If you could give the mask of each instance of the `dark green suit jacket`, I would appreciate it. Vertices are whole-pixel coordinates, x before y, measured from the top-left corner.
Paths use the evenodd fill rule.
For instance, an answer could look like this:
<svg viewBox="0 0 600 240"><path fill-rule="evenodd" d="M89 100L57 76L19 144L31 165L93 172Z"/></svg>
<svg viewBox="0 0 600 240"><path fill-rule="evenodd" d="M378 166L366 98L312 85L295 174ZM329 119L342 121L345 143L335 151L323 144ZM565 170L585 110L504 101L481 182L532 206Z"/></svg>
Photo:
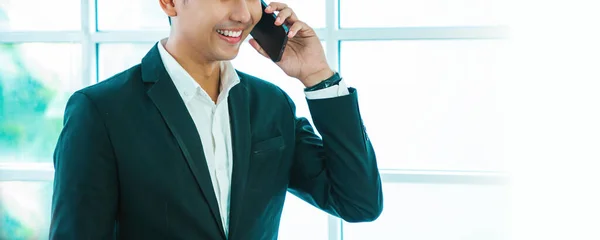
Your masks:
<svg viewBox="0 0 600 240"><path fill-rule="evenodd" d="M58 141L54 156L55 174L50 239L65 240L107 239L143 240L160 239L226 239L205 158L201 141L192 119L163 65L156 45L143 59L142 63L99 83L75 92L67 103L63 129ZM277 86L238 71L241 82L231 89L228 100L232 133L233 157L229 232L227 239L236 240L276 239L286 191L290 192L318 208L349 222L373 221L382 212L382 189L374 152L361 120L355 89L350 89L351 95L334 98L308 101L313 121L323 139L318 137L307 119L295 117L295 106L289 97Z"/></svg>

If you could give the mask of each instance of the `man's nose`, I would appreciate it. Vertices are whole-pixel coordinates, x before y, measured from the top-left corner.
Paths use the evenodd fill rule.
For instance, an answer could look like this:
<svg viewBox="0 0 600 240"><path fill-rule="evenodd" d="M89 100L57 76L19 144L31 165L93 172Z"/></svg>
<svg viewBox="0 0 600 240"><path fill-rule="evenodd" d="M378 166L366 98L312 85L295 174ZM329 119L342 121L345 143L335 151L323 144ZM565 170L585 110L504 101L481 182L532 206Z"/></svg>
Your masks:
<svg viewBox="0 0 600 240"><path fill-rule="evenodd" d="M238 1L234 1L232 14L230 15L231 20L242 23L249 23L251 19L251 16L250 9L246 0L236 0Z"/></svg>

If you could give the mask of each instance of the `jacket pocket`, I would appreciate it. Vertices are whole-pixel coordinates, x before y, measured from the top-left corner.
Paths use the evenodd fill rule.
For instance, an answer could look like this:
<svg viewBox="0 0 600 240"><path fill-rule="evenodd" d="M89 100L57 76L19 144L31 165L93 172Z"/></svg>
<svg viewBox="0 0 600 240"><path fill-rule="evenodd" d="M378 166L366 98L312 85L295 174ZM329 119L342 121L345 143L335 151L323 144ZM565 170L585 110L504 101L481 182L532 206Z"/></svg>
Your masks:
<svg viewBox="0 0 600 240"><path fill-rule="evenodd" d="M281 150L286 147L285 146L284 139L282 135L279 135L279 136L262 141L252 144L252 152L251 150L252 155L255 155L267 153L276 150Z"/></svg>
<svg viewBox="0 0 600 240"><path fill-rule="evenodd" d="M285 175L281 169L283 158L282 160L283 154L285 148L285 144L283 136L279 136L258 142L253 144L250 160L250 167L248 177L248 186L250 190L255 191L257 190L266 194L274 191L279 186L285 185L286 180L281 178Z"/></svg>

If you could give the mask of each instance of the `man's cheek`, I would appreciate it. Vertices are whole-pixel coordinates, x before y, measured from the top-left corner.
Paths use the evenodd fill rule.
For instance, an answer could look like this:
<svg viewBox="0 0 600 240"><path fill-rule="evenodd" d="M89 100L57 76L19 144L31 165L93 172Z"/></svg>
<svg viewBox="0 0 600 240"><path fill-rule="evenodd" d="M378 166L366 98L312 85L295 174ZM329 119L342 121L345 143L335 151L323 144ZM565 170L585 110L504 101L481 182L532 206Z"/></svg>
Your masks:
<svg viewBox="0 0 600 240"><path fill-rule="evenodd" d="M262 14L258 14L254 16L253 16L252 20L252 24L255 25L259 22L262 16Z"/></svg>

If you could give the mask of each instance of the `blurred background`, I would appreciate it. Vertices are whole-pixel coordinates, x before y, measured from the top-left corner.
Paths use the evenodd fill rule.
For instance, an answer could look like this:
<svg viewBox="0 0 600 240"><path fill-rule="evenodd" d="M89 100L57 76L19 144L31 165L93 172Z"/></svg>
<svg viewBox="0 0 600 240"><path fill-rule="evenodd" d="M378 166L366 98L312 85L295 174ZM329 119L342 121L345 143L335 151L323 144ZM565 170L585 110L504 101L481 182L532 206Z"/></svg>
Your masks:
<svg viewBox="0 0 600 240"><path fill-rule="evenodd" d="M291 6L301 19L317 30L331 66L338 70L350 85L358 89L363 119L377 153L384 184L385 207L382 216L374 222L357 224L346 223L310 206L290 194L284 209L279 238L285 240L363 240L386 239L437 240L508 240L509 186L503 152L503 113L499 103L498 90L506 71L508 23L505 0L280 0ZM103 80L138 63L154 44L168 34L168 22L157 1L141 0L28 0L0 0L0 240L47 239L53 176L52 154L61 126L66 100L76 90ZM271 62L257 54L246 41L233 63L238 69L275 83L288 92L298 106L298 115L310 117L300 82L289 78Z"/></svg>

